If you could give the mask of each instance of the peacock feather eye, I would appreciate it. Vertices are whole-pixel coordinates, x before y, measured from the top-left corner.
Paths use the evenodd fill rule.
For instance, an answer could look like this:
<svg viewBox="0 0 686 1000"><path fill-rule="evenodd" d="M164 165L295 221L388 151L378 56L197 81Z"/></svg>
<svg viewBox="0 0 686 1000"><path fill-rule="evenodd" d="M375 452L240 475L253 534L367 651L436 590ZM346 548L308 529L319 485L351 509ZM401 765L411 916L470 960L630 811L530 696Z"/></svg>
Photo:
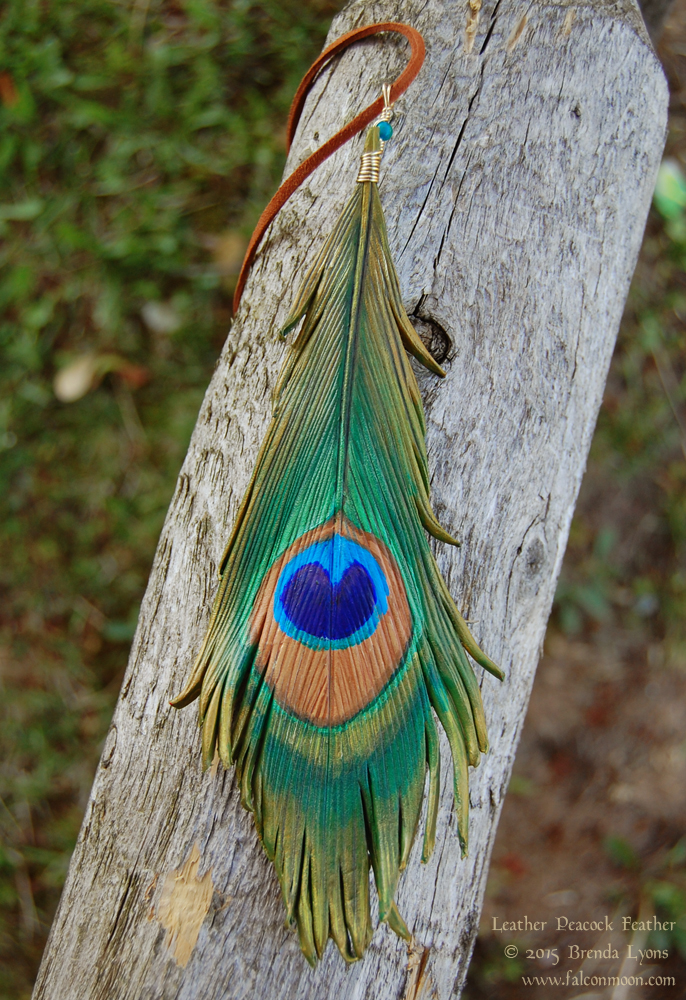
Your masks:
<svg viewBox="0 0 686 1000"><path fill-rule="evenodd" d="M318 727L339 726L369 707L402 665L412 632L412 623L403 581L392 555L381 540L356 528L343 515L302 536L273 564L260 589L252 618L251 637L257 645L256 662L279 705Z"/></svg>

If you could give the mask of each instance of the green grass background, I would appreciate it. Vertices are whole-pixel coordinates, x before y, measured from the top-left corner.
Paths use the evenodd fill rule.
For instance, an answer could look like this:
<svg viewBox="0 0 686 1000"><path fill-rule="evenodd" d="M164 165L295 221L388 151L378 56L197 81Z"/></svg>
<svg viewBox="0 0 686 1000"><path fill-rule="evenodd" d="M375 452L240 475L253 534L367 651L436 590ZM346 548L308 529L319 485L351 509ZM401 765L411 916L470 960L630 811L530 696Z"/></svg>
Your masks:
<svg viewBox="0 0 686 1000"><path fill-rule="evenodd" d="M283 123L299 78L320 49L337 4L323 0L139 2L10 0L0 11L0 661L3 688L0 700L0 997L27 997L62 885L105 732L116 700L156 541L205 388L229 326L232 278L223 274L279 181L285 158ZM88 351L126 364L77 402L59 403L52 380L58 370ZM141 314L151 302L166 305L167 331L150 329Z"/></svg>
<svg viewBox="0 0 686 1000"><path fill-rule="evenodd" d="M7 0L0 10L0 798L0 998L28 998L74 843L104 736L116 699L156 541L203 394L230 322L230 301L239 250L282 174L286 110L302 74L320 48L338 3L333 0L177 0L53 0ZM576 518L553 626L573 635L612 619L662 648L666 669L684 669L686 589L686 464L674 409L683 406L686 307L686 227L678 208L668 223L655 213L630 301L593 450L594 459L622 489L637 487L640 517L654 518L651 548L629 556L613 528ZM101 376L90 392L74 402L60 402L52 389L55 375L85 353L100 360ZM671 403L659 371L672 371Z"/></svg>

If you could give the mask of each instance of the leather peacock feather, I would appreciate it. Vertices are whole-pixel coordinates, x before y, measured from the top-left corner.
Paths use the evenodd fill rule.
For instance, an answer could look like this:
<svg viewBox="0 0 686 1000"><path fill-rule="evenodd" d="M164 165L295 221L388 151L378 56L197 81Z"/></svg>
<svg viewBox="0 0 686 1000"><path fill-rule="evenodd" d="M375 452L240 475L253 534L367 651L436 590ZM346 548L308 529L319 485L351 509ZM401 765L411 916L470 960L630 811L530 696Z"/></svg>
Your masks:
<svg viewBox="0 0 686 1000"><path fill-rule="evenodd" d="M362 179L299 291L283 333L303 319L275 390L273 417L220 568L221 580L208 631L187 687L172 704L180 708L199 697L204 765L210 765L216 750L225 767L235 763L243 805L253 813L257 831L278 875L289 920L297 924L302 951L313 966L331 936L346 960L360 959L371 939L369 868L373 869L379 900L379 917L406 939L410 934L393 901L401 872L407 863L420 816L427 768L430 780L422 859L426 862L433 849L439 794L438 718L448 737L453 757L458 834L464 855L467 846L468 770L488 748L479 686L464 650L498 678L503 674L478 647L453 602L430 549L426 532L445 542L457 544L437 523L430 506L422 401L406 350L437 375L445 374L418 338L403 307L376 182ZM378 124L369 129L364 153L377 158L381 147Z"/></svg>

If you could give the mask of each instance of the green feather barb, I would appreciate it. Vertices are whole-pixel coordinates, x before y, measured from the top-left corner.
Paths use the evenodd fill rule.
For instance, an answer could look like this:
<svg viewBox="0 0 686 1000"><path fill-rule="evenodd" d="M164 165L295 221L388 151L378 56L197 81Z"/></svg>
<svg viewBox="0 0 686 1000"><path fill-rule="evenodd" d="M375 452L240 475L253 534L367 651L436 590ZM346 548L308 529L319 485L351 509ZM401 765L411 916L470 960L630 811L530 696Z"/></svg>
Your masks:
<svg viewBox="0 0 686 1000"><path fill-rule="evenodd" d="M462 853L467 848L468 770L488 747L479 685L464 650L498 678L504 676L475 643L440 574L425 534L457 544L437 523L431 510L422 403L406 350L439 376L444 374L418 338L403 308L376 183L360 183L302 286L284 329L288 331L304 317L275 390L273 417L220 568L221 580L208 632L186 688L173 703L179 708L199 697L204 765L209 766L216 749L225 767L235 762L243 805L253 813L257 831L279 877L289 920L297 924L302 951L314 966L331 936L347 961L361 958L372 936L368 869L372 866L379 897L379 917L406 939L410 935L393 901L401 872L407 863L419 819L427 769L430 789L422 860L428 860L434 844L439 794L438 718L447 735L453 756L455 802ZM378 127L371 127L365 149L379 149Z"/></svg>

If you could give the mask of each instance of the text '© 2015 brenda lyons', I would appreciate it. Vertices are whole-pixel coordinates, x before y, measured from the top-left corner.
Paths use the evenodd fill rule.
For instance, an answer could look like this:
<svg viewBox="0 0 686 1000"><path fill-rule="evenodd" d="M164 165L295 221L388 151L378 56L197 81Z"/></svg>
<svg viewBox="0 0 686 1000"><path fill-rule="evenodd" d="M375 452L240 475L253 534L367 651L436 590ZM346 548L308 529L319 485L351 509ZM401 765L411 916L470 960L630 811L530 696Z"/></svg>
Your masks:
<svg viewBox="0 0 686 1000"><path fill-rule="evenodd" d="M550 923L558 931L575 931L579 932L598 931L614 931L613 921L606 915L601 919L581 921L571 920L565 916L558 916L551 920L532 920L525 915L517 920L500 920L496 917L492 918L492 931L496 933L508 932L541 931L546 929ZM672 931L676 925L675 921L660 921L655 915L646 920L634 920L630 917L621 917L622 931Z"/></svg>

